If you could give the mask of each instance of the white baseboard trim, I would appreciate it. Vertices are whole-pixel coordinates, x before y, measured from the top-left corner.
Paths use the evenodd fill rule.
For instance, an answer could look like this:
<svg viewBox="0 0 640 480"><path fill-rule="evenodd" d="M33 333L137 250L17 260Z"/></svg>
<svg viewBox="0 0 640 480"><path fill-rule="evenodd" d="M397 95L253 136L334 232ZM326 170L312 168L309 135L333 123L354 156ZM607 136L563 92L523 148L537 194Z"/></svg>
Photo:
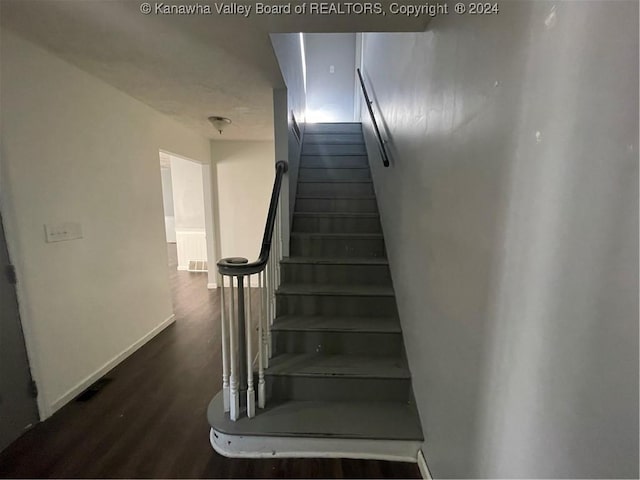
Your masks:
<svg viewBox="0 0 640 480"><path fill-rule="evenodd" d="M188 266L178 266L177 269L179 271L188 271Z"/></svg>
<svg viewBox="0 0 640 480"><path fill-rule="evenodd" d="M137 350L175 321L175 314L173 314L130 346L118 354L93 373L86 377L53 402L51 404L48 409L48 416L50 416L78 395Z"/></svg>
<svg viewBox="0 0 640 480"><path fill-rule="evenodd" d="M254 436L230 435L211 428L210 433L210 442L214 450L221 455L232 458L338 458L365 459L409 462L414 463L416 459L416 452L421 442L403 441L387 441L364 439L322 438L302 437Z"/></svg>
<svg viewBox="0 0 640 480"><path fill-rule="evenodd" d="M218 288L217 283L208 283L207 286L208 289L216 289Z"/></svg>
<svg viewBox="0 0 640 480"><path fill-rule="evenodd" d="M433 478L430 472L423 453L422 449L419 449L417 456L417 462L422 478L426 480L432 480Z"/></svg>

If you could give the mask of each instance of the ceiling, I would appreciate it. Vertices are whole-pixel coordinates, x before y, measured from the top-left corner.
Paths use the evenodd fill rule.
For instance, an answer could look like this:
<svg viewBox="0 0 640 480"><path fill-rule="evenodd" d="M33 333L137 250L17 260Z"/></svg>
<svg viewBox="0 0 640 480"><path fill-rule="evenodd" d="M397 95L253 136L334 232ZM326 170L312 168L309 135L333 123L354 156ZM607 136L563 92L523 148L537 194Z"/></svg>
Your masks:
<svg viewBox="0 0 640 480"><path fill-rule="evenodd" d="M214 13L210 15L144 15L140 13L140 0L0 0L2 26L43 47L60 57L209 138L217 140L265 140L273 138L272 103L272 88L285 86L269 39L269 32L300 32L421 31L427 26L424 17L413 18L387 15L252 15L248 17L216 14L215 1L163 2L169 4L209 5ZM233 124L220 136L206 120L211 114L232 118ZM266 0L262 3L287 3Z"/></svg>

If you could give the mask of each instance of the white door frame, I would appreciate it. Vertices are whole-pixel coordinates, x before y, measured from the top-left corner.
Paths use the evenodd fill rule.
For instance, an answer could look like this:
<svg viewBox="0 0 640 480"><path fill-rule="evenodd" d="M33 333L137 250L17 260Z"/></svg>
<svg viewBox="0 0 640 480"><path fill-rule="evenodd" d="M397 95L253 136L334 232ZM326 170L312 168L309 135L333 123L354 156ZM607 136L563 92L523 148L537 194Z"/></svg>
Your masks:
<svg viewBox="0 0 640 480"><path fill-rule="evenodd" d="M214 203L216 197L213 193L213 183L212 172L215 172L210 163L204 163L182 155L163 149L159 149L159 153L161 153L194 163L201 165L202 170L204 205L206 245L207 251L208 275L208 281L207 285L209 289L213 289L217 288L216 264L218 260L217 246L219 243L219 229L216 228L216 219L214 215L215 207Z"/></svg>

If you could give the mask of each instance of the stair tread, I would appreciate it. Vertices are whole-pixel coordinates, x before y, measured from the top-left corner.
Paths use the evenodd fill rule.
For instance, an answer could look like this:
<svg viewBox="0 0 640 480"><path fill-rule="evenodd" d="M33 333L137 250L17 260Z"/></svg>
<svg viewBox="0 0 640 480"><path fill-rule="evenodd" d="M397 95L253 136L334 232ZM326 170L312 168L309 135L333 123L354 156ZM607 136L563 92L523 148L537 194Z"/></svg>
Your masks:
<svg viewBox="0 0 640 480"><path fill-rule="evenodd" d="M322 195L304 195L298 194L295 198L302 199L333 199L337 200L354 199L359 199L374 200L376 197L373 195L326 195L328 194Z"/></svg>
<svg viewBox="0 0 640 480"><path fill-rule="evenodd" d="M300 165L299 169L302 170L345 170L349 169L358 170L369 170L369 164L362 166L322 166L312 167L304 166Z"/></svg>
<svg viewBox="0 0 640 480"><path fill-rule="evenodd" d="M343 218L341 217L353 218L379 218L379 213L363 212L294 212L294 216L322 217L336 217Z"/></svg>
<svg viewBox="0 0 640 480"><path fill-rule="evenodd" d="M307 145L330 146L339 145L341 146L346 145L364 145L365 143L362 138L355 139L343 138L336 138L332 140L322 139L309 138L308 136L305 136L304 143ZM330 134L308 134L310 135L327 136L325 135L347 136L345 135L362 136L357 134L341 134L334 133Z"/></svg>
<svg viewBox="0 0 640 480"><path fill-rule="evenodd" d="M402 357L367 356L353 355L329 355L318 353L283 353L270 359L269 368L264 371L265 375L309 376L320 377L362 378L409 379L411 375Z"/></svg>
<svg viewBox="0 0 640 480"><path fill-rule="evenodd" d="M383 239L383 233L345 233L323 232L291 232L291 236L306 237L310 237L314 236L321 237L346 238L378 238Z"/></svg>
<svg viewBox="0 0 640 480"><path fill-rule="evenodd" d="M311 401L286 401L278 403L268 403L265 409L257 410L255 418L240 417L237 421L231 421L224 412L221 392L211 402L208 409L208 418L211 425L218 431L229 435L299 437L320 437L413 441L423 441L423 436L416 407L412 404L397 402L333 402Z"/></svg>
<svg viewBox="0 0 640 480"><path fill-rule="evenodd" d="M298 183L304 183L327 184L333 184L340 183L338 184L351 183L372 183L372 179L330 179L332 180L326 179L321 180L319 179L311 179L307 180L303 179L299 179Z"/></svg>
<svg viewBox="0 0 640 480"><path fill-rule="evenodd" d="M293 257L283 257L280 263L291 264L306 264L329 265L388 265L388 261L386 258L376 257L307 257L295 256Z"/></svg>
<svg viewBox="0 0 640 480"><path fill-rule="evenodd" d="M401 329L397 318L391 317L365 317L343 316L315 316L286 315L275 318L272 331L315 331L375 333L400 333Z"/></svg>
<svg viewBox="0 0 640 480"><path fill-rule="evenodd" d="M394 292L392 286L349 284L329 284L307 283L297 283L293 284L282 284L276 291L276 295L319 295L342 296L394 296Z"/></svg>

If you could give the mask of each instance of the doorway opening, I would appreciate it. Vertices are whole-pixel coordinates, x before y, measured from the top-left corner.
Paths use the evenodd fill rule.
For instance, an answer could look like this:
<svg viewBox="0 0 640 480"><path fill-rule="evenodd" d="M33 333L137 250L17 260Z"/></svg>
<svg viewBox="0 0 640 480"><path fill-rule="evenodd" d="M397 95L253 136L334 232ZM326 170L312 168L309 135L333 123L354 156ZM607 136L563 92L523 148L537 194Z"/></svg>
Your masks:
<svg viewBox="0 0 640 480"><path fill-rule="evenodd" d="M161 175L163 208L169 272L174 308L183 303L184 297L193 294L193 290L198 290L205 294L208 287L215 288L208 282L209 259L213 259L213 225L210 183L210 166L166 151L160 151L159 156Z"/></svg>

